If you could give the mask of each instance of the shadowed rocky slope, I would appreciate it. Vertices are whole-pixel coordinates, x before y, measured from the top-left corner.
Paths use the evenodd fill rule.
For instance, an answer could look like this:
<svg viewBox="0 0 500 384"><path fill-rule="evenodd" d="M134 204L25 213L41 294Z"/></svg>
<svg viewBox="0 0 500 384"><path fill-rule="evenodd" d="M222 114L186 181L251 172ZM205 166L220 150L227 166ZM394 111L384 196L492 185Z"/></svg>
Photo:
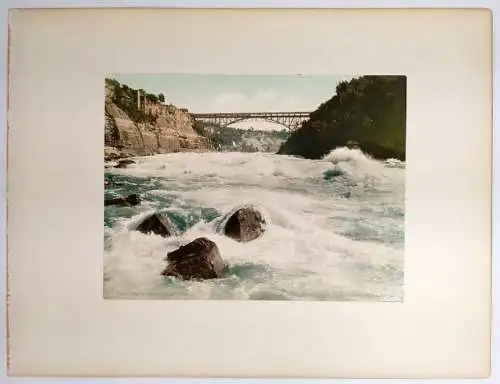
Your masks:
<svg viewBox="0 0 500 384"><path fill-rule="evenodd" d="M318 159L338 147L349 146L358 147L364 152L378 159L396 158L405 161L406 124L406 76L364 76L339 83L336 89L336 94L330 99L321 105L310 115L310 119L304 122L301 128L294 132L286 142L279 148L278 154L296 155L312 159Z"/></svg>

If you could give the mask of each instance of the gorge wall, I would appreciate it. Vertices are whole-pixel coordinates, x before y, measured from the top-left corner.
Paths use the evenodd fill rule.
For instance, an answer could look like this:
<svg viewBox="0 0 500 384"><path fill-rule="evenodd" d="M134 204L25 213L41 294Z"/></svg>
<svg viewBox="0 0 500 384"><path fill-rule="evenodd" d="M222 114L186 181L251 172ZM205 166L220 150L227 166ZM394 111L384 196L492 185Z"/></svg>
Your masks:
<svg viewBox="0 0 500 384"><path fill-rule="evenodd" d="M277 154L294 155L317 160L337 147L348 146L355 146L375 158L380 159L394 158L405 161L406 143L406 76L387 76L369 75L342 82L337 85L335 95L316 109L298 130L294 132L280 148Z"/></svg>
<svg viewBox="0 0 500 384"><path fill-rule="evenodd" d="M160 153L191 151L210 151L214 149L207 138L201 136L193 128L193 121L189 113L174 106L161 103L155 95L149 94L142 90L133 89L112 79L105 79L105 156L112 153L124 155L150 155Z"/></svg>

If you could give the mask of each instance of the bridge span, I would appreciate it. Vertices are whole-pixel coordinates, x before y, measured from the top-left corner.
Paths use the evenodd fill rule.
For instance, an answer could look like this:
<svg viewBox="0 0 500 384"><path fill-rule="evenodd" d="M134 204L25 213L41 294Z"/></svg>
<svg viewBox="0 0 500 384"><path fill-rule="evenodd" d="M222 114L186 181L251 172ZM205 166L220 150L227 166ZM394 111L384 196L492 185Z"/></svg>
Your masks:
<svg viewBox="0 0 500 384"><path fill-rule="evenodd" d="M195 120L224 127L231 125L238 122L254 120L259 120L273 123L281 125L290 130L297 130L309 117L311 112L242 112L240 113L191 113L191 115Z"/></svg>

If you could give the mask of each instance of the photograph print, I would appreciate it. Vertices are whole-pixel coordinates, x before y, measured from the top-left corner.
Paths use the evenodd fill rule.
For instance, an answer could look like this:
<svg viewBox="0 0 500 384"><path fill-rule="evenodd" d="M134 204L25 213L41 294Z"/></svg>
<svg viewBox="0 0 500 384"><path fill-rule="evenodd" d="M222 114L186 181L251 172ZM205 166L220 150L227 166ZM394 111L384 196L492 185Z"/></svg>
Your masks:
<svg viewBox="0 0 500 384"><path fill-rule="evenodd" d="M405 174L406 131L406 77L401 75L260 75L116 74L105 77L104 190L104 254L103 293L105 299L188 300L275 300L404 302Z"/></svg>

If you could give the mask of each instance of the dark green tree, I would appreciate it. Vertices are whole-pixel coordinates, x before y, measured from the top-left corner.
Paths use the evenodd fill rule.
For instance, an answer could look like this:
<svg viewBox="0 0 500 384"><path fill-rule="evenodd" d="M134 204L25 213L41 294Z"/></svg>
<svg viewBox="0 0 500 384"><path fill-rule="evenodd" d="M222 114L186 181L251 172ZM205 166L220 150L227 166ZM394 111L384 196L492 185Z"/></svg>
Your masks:
<svg viewBox="0 0 500 384"><path fill-rule="evenodd" d="M155 117L150 115L141 109L137 109L137 95L138 91L148 99L148 100L153 101L143 89L134 89L124 84L122 85L116 79L105 78L105 85L111 89L111 99L109 100L115 104L129 116L131 120L137 123L141 123L145 122L154 123ZM153 95L156 100L156 96Z"/></svg>
<svg viewBox="0 0 500 384"><path fill-rule="evenodd" d="M341 82L336 86L336 94L330 99L319 106L302 125L281 147L278 153L302 156L308 158L320 158L336 147L346 146L355 143L360 149L376 158L384 159L392 157L405 160L406 130L406 76L364 76L350 80Z"/></svg>

